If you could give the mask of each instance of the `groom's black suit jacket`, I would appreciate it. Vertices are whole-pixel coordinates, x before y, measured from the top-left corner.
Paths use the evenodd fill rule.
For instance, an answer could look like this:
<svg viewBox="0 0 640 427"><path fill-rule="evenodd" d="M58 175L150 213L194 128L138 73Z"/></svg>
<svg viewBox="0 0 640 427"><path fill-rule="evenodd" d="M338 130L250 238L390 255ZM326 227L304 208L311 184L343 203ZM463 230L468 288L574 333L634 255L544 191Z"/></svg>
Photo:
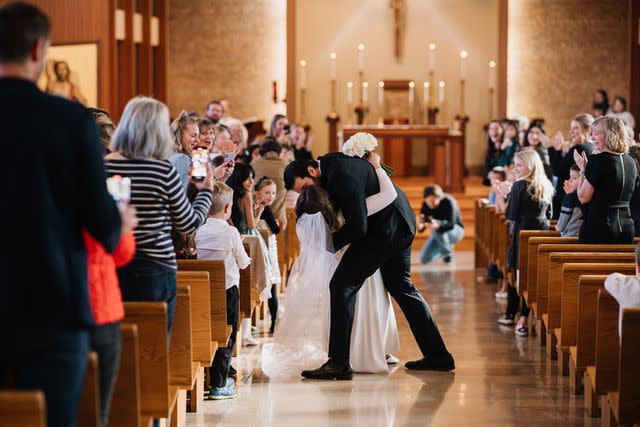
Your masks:
<svg viewBox="0 0 640 427"><path fill-rule="evenodd" d="M321 175L321 184L331 197L335 207L341 210L345 220L344 226L333 234L333 247L337 250L348 244L367 237L382 244L389 243L415 235L416 219L413 211L404 192L396 187L398 195L393 203L374 215L367 218L366 197L376 194L380 191L378 178L374 169L368 161L360 158L347 156L341 153L330 153L319 158Z"/></svg>

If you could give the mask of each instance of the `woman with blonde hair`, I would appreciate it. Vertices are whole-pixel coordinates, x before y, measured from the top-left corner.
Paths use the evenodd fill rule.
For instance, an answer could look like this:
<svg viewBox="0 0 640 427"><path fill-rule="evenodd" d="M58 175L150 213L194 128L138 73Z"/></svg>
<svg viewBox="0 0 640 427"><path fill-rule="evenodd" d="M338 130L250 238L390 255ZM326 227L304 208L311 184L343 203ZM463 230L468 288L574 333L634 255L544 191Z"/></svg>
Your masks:
<svg viewBox="0 0 640 427"><path fill-rule="evenodd" d="M548 230L552 211L551 207L554 192L553 185L546 176L541 158L535 150L525 148L515 154L514 160L516 179L509 194L505 216L512 224L511 230L512 237L507 260L507 267L514 270L518 270L519 244L519 235L521 230ZM517 291L513 284L509 284L507 308L505 314L497 321L503 325L514 325L519 301ZM523 297L522 302L521 316L516 327L515 333L519 336L528 336L527 321L529 310Z"/></svg>
<svg viewBox="0 0 640 427"><path fill-rule="evenodd" d="M557 177L553 202L553 220L559 217L563 199L565 195L564 186L564 182L570 178L570 168L575 163L574 154L576 152L581 155L584 151L588 157L593 153L594 146L590 141L590 128L594 118L589 114L577 114L572 120L570 124L570 138L568 142L565 142L562 132L558 131L551 142L548 137L541 135L543 139L543 145L547 145L553 175Z"/></svg>
<svg viewBox="0 0 640 427"><path fill-rule="evenodd" d="M597 153L587 159L586 155L575 155L575 160L581 171L577 189L578 199L586 206L579 238L581 243L633 243L634 225L630 212L630 202L635 186L638 173L635 162L627 153L630 141L622 120L614 116L605 116L595 120L592 125L592 137Z"/></svg>
<svg viewBox="0 0 640 427"><path fill-rule="evenodd" d="M182 186L186 189L189 183L189 174L192 166L191 155L193 149L197 147L199 140L199 128L195 119L189 116L188 112L183 110L180 114L171 124L170 130L172 135L174 152L169 158L170 161L176 169L180 178Z"/></svg>

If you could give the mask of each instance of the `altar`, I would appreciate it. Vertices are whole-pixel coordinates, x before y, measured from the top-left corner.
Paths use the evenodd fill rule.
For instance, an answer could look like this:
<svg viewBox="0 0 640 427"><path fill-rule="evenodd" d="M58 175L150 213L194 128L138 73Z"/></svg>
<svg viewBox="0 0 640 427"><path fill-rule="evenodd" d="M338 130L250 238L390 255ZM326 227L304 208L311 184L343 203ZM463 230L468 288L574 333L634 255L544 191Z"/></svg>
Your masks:
<svg viewBox="0 0 640 427"><path fill-rule="evenodd" d="M446 192L464 192L465 148L465 136L463 131L451 130L449 126L441 125L346 125L342 127L343 142L358 132L367 132L383 140L383 151L381 155L384 162L394 168L397 176L412 176L412 143L426 142L427 146L428 168L428 175L433 176L435 183L441 186Z"/></svg>

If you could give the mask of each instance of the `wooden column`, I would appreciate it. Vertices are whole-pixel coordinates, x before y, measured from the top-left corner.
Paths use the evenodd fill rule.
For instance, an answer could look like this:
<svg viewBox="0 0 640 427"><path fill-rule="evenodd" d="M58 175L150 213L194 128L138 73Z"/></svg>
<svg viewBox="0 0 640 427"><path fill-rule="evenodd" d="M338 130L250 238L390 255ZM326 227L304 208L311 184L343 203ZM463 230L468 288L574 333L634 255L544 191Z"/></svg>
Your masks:
<svg viewBox="0 0 640 427"><path fill-rule="evenodd" d="M464 133L459 136L450 136L448 140L447 158L446 164L449 169L447 174L447 179L444 188L446 192L464 192L464 177L465 173L464 168L465 144L465 138Z"/></svg>
<svg viewBox="0 0 640 427"><path fill-rule="evenodd" d="M293 123L296 122L296 73L297 69L296 64L296 15L296 0L287 0L287 8L286 12L287 16L287 71L286 95L287 114L289 122Z"/></svg>
<svg viewBox="0 0 640 427"><path fill-rule="evenodd" d="M497 117L506 117L507 113L507 76L508 56L508 26L509 4L508 0L498 0L498 46L497 75Z"/></svg>
<svg viewBox="0 0 640 427"><path fill-rule="evenodd" d="M431 144L433 148L432 151L434 157L429 159L431 174L434 178L435 183L442 187L447 191L447 178L446 180L447 159L446 152L447 138L438 138Z"/></svg>
<svg viewBox="0 0 640 427"><path fill-rule="evenodd" d="M135 95L135 66L135 48L133 38L133 22L135 10L135 4L134 0L118 0L118 8L124 10L125 14L125 39L118 42L118 73L117 77L119 84L117 111L116 117L119 117L128 101Z"/></svg>
<svg viewBox="0 0 640 427"><path fill-rule="evenodd" d="M168 101L167 90L167 79L168 59L167 55L168 43L168 34L169 0L154 0L153 14L159 19L159 46L153 48L153 94L159 100L166 103Z"/></svg>
<svg viewBox="0 0 640 427"><path fill-rule="evenodd" d="M152 53L150 36L152 9L152 0L136 0L136 12L142 15L142 41L136 44L136 95L151 95L153 91Z"/></svg>

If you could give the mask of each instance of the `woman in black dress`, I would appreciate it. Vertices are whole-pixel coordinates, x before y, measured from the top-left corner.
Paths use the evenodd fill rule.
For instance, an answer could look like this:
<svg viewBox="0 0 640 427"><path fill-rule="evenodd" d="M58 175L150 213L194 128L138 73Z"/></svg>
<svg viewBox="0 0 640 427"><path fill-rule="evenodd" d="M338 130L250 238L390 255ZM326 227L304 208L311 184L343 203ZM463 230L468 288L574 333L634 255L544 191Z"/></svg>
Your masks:
<svg viewBox="0 0 640 427"><path fill-rule="evenodd" d="M606 116L595 120L592 125L592 139L596 146L597 153L588 158L584 153L575 156L575 160L581 171L577 189L579 200L586 206L579 238L580 243L632 243L634 235L634 223L631 217L629 204L634 190L638 172L634 160L627 154L629 141L624 124L618 117Z"/></svg>
<svg viewBox="0 0 640 427"><path fill-rule="evenodd" d="M514 270L518 269L519 235L521 230L548 230L551 216L551 206L553 194L553 186L545 174L543 164L540 157L534 149L524 149L516 153L514 160L515 170L517 179L510 192L505 215L507 219L511 221L511 230L512 237L507 260L507 267ZM513 325L518 306L519 300L516 288L509 283L507 308L504 315L497 321L502 325ZM520 336L528 335L527 325L526 321L529 313L526 301L522 298L521 316L516 327L516 334Z"/></svg>
<svg viewBox="0 0 640 427"><path fill-rule="evenodd" d="M557 179L555 187L555 192L553 200L553 220L559 217L563 199L565 195L564 186L564 182L570 178L570 167L575 163L574 156L574 152L581 154L585 151L589 157L594 149L594 144L589 141L590 137L590 127L594 119L590 114L579 114L571 121L570 128L570 139L568 147L563 147L564 143L564 138L561 132L558 132L552 143L546 136L543 139L543 145L548 145L548 150L550 162L553 174Z"/></svg>

